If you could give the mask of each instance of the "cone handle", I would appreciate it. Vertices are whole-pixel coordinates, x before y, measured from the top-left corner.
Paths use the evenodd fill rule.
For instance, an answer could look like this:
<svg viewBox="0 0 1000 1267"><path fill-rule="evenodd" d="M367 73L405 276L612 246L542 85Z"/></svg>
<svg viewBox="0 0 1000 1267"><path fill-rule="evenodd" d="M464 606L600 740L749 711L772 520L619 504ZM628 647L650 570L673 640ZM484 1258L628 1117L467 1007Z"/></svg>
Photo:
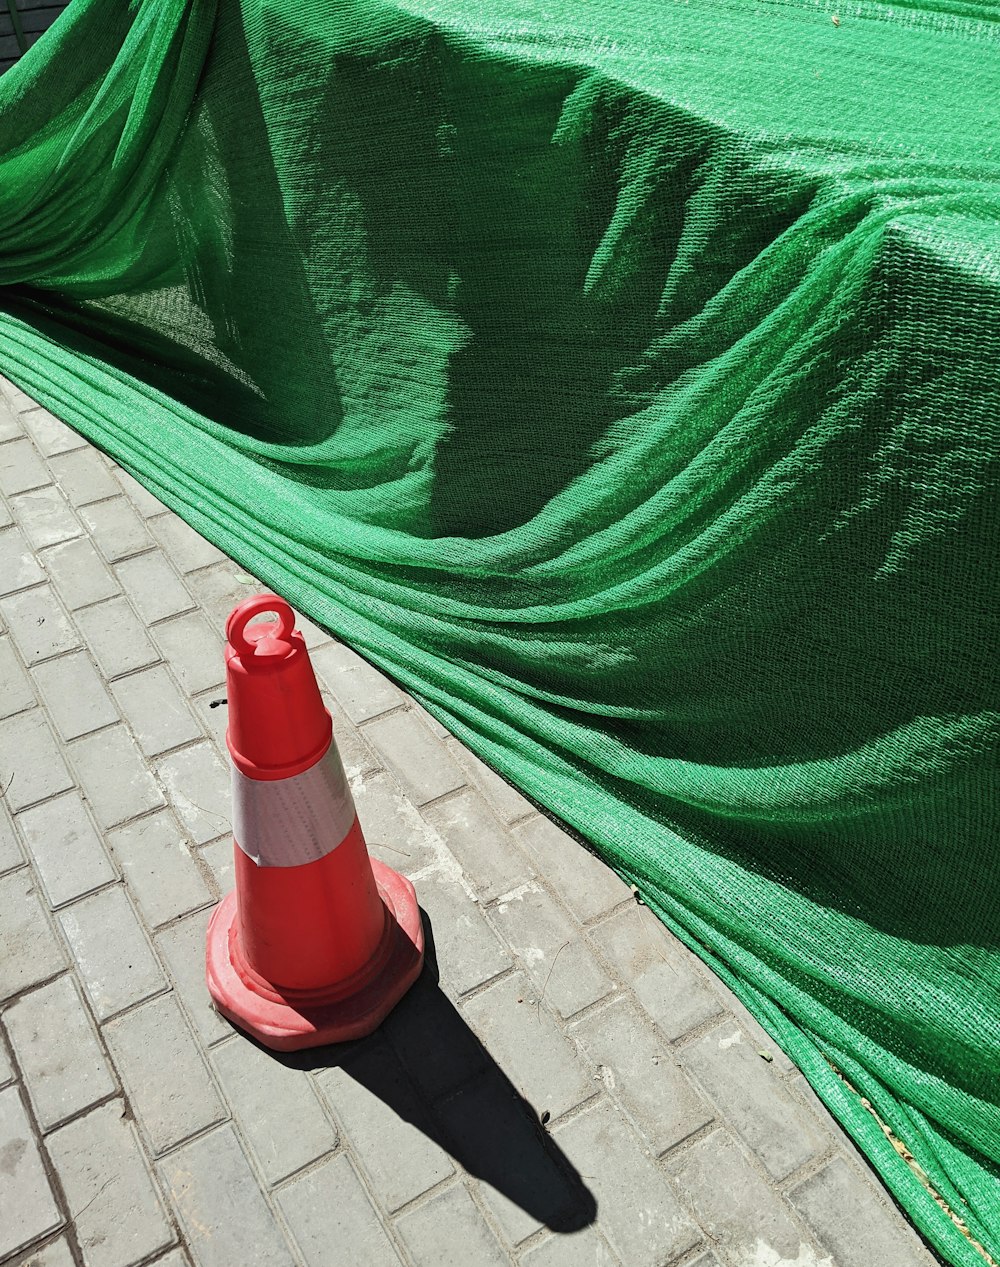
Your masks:
<svg viewBox="0 0 1000 1267"><path fill-rule="evenodd" d="M272 593L261 593L246 600L232 611L226 623L226 638L239 656L255 656L256 643L247 639L245 632L247 625L257 616L267 612L273 612L277 615L279 627L277 637L282 642L289 642L295 626L295 615L287 601Z"/></svg>

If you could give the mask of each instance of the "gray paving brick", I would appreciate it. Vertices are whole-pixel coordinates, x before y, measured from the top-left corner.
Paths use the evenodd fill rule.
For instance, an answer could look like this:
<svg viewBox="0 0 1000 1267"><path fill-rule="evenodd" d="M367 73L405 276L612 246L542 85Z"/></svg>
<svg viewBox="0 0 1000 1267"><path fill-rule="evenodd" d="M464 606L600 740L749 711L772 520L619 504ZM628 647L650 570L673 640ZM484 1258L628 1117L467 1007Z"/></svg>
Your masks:
<svg viewBox="0 0 1000 1267"><path fill-rule="evenodd" d="M402 705L407 701L402 692L381 673L345 645L332 641L314 651L311 658L318 676L322 679L338 701L349 718L356 723L366 721L388 710Z"/></svg>
<svg viewBox="0 0 1000 1267"><path fill-rule="evenodd" d="M119 726L76 741L70 748L71 759L100 826L106 828L163 805L163 798L124 727Z"/></svg>
<svg viewBox="0 0 1000 1267"><path fill-rule="evenodd" d="M227 836L199 849L198 854L208 864L218 889L219 897L224 896L234 888L235 884L233 841Z"/></svg>
<svg viewBox="0 0 1000 1267"><path fill-rule="evenodd" d="M407 711L378 718L364 727L365 737L383 757L387 765L399 779L404 789L418 807L466 784L466 775L457 765L441 741L434 737L412 712Z"/></svg>
<svg viewBox="0 0 1000 1267"><path fill-rule="evenodd" d="M449 751L469 777L469 782L481 792L500 821L506 825L535 812L533 806L521 793L456 739L450 738L446 745Z"/></svg>
<svg viewBox="0 0 1000 1267"><path fill-rule="evenodd" d="M207 925L212 911L205 909L174 923L163 929L156 935L155 942L176 986L176 993L188 1013L203 1044L215 1042L232 1032L232 1027L218 1015L214 1009L205 981L205 944Z"/></svg>
<svg viewBox="0 0 1000 1267"><path fill-rule="evenodd" d="M71 611L113 596L119 592L119 585L98 554L88 538L80 538L50 548L40 555L56 589L63 601Z"/></svg>
<svg viewBox="0 0 1000 1267"><path fill-rule="evenodd" d="M148 519L149 527L159 542L164 553L178 571L185 573L225 560L225 555L176 515L169 513Z"/></svg>
<svg viewBox="0 0 1000 1267"><path fill-rule="evenodd" d="M37 449L47 458L63 453L86 447L87 441L43 407L36 407L24 411L21 415L22 424L31 436Z"/></svg>
<svg viewBox="0 0 1000 1267"><path fill-rule="evenodd" d="M482 1046L454 1005L442 992L430 973L425 971L385 1020L382 1028L409 1076L429 1100L437 1100L468 1082L485 1068L488 1059Z"/></svg>
<svg viewBox="0 0 1000 1267"><path fill-rule="evenodd" d="M185 829L196 844L202 844L231 831L230 773L217 754L213 745L203 742L174 753L160 760L156 768Z"/></svg>
<svg viewBox="0 0 1000 1267"><path fill-rule="evenodd" d="M48 1242L44 1247L35 1250L21 1262L20 1267L74 1267L74 1261L67 1243L63 1238Z"/></svg>
<svg viewBox="0 0 1000 1267"><path fill-rule="evenodd" d="M0 493L10 497L28 490L43 486L51 482L50 474L29 439L22 438L0 445Z"/></svg>
<svg viewBox="0 0 1000 1267"><path fill-rule="evenodd" d="M363 737L358 729L342 712L339 705L327 691L323 696L324 703L333 718L334 738L348 777L352 780L360 776L375 772L383 768L382 758Z"/></svg>
<svg viewBox="0 0 1000 1267"><path fill-rule="evenodd" d="M283 1187L277 1195L277 1201L288 1224L297 1247L307 1267L400 1267L400 1260L348 1157L342 1154Z"/></svg>
<svg viewBox="0 0 1000 1267"><path fill-rule="evenodd" d="M6 501L0 496L0 529L6 528L13 524L14 520L8 508Z"/></svg>
<svg viewBox="0 0 1000 1267"><path fill-rule="evenodd" d="M148 624L186 611L194 606L193 599L162 553L155 551L122 561L116 565L115 570L122 585L129 595L141 618Z"/></svg>
<svg viewBox="0 0 1000 1267"><path fill-rule="evenodd" d="M718 977L708 974L710 988L720 998L724 1011L734 1019L748 1037L755 1050L765 1049L771 1055L775 1068L784 1074L792 1074L796 1068L794 1064L730 988Z"/></svg>
<svg viewBox="0 0 1000 1267"><path fill-rule="evenodd" d="M163 512L167 507L161 502L131 475L117 466L114 473L118 482L132 503L144 518Z"/></svg>
<svg viewBox="0 0 1000 1267"><path fill-rule="evenodd" d="M6 808L0 802L0 874L22 865L25 859L18 842L12 821Z"/></svg>
<svg viewBox="0 0 1000 1267"><path fill-rule="evenodd" d="M24 434L23 427L17 412L10 402L6 398L0 401L0 443L19 438Z"/></svg>
<svg viewBox="0 0 1000 1267"><path fill-rule="evenodd" d="M95 831L78 792L74 791L25 811L19 817L18 821L39 875L50 906L55 908L104 886L117 878L101 840Z"/></svg>
<svg viewBox="0 0 1000 1267"><path fill-rule="evenodd" d="M75 1114L114 1094L117 1088L96 1035L90 1016L71 975L67 974L23 996L4 1013L4 1019L39 1124L44 1132Z"/></svg>
<svg viewBox="0 0 1000 1267"><path fill-rule="evenodd" d="M448 874L428 872L421 876L418 887L418 899L422 908L429 916L444 988L448 994L463 994L498 975L511 965L511 959L493 930L486 922L477 904L457 880Z"/></svg>
<svg viewBox="0 0 1000 1267"><path fill-rule="evenodd" d="M584 922L595 919L630 898L628 887L610 868L547 818L539 814L512 829L512 834L533 861L539 874L543 876L576 918Z"/></svg>
<svg viewBox="0 0 1000 1267"><path fill-rule="evenodd" d="M78 965L80 976L96 1016L103 1020L165 988L166 981L123 889L118 885L83 899L59 912L59 918Z"/></svg>
<svg viewBox="0 0 1000 1267"><path fill-rule="evenodd" d="M64 763L55 739L40 709L34 709L7 719L0 728L0 787L4 787L7 804L14 812L73 787L73 780Z"/></svg>
<svg viewBox="0 0 1000 1267"><path fill-rule="evenodd" d="M186 582L212 625L220 631L224 630L229 615L234 607L267 587L245 572L234 563L228 560L187 575Z"/></svg>
<svg viewBox="0 0 1000 1267"><path fill-rule="evenodd" d="M352 783L352 790L359 819L369 850L394 869L409 876L432 862L437 855L437 844L433 831L409 801L401 795L394 780L383 772L366 777L356 777Z"/></svg>
<svg viewBox="0 0 1000 1267"><path fill-rule="evenodd" d="M659 1267L695 1247L701 1238L699 1231L678 1202L664 1178L611 1105L604 1100L592 1110L583 1113L555 1133L555 1138L596 1198L601 1230L627 1267Z"/></svg>
<svg viewBox="0 0 1000 1267"><path fill-rule="evenodd" d="M40 1237L56 1230L63 1222L56 1205L42 1161L33 1137L32 1127L22 1105L17 1088L13 1086L0 1093L0 1164L3 1176L3 1199L4 1217L0 1221L0 1257L15 1253Z"/></svg>
<svg viewBox="0 0 1000 1267"><path fill-rule="evenodd" d="M312 621L302 613L293 608L295 616L295 626L302 635L310 654L316 649L333 641L333 637L328 631Z"/></svg>
<svg viewBox="0 0 1000 1267"><path fill-rule="evenodd" d="M790 1193L791 1201L816 1233L823 1249L832 1253L838 1267L870 1267L874 1264L890 1264L894 1267L933 1267L935 1260L910 1227L906 1225L867 1181L841 1158L837 1158Z"/></svg>
<svg viewBox="0 0 1000 1267"><path fill-rule="evenodd" d="M161 1170L181 1220L191 1254L199 1267L284 1267L295 1262L260 1191L231 1127L223 1126L179 1148L160 1163Z"/></svg>
<svg viewBox="0 0 1000 1267"><path fill-rule="evenodd" d="M592 930L592 937L623 983L631 987L642 1006L669 1040L676 1039L722 1011L721 1002L708 986L703 972L692 954L671 934L647 907L631 904Z"/></svg>
<svg viewBox="0 0 1000 1267"><path fill-rule="evenodd" d="M436 828L472 883L482 902L489 902L523 884L533 876L534 870L527 857L521 853L490 811L484 799L474 789L467 789L424 810L424 817Z"/></svg>
<svg viewBox="0 0 1000 1267"><path fill-rule="evenodd" d="M465 1002L462 1009L467 1019L499 1066L539 1116L546 1111L557 1118L593 1095L597 1088L547 1010L539 1004L537 993L522 972L500 980Z"/></svg>
<svg viewBox="0 0 1000 1267"><path fill-rule="evenodd" d="M15 1073L6 1049L6 1045L0 1039L0 1087L5 1086L15 1078ZM2 1034L2 1026L0 1026L0 1034Z"/></svg>
<svg viewBox="0 0 1000 1267"><path fill-rule="evenodd" d="M226 1097L268 1183L273 1185L335 1149L338 1141L337 1132L323 1110L307 1072L286 1065L242 1036L238 1036L212 1049L212 1059Z"/></svg>
<svg viewBox="0 0 1000 1267"><path fill-rule="evenodd" d="M431 732L434 736L442 740L449 740L452 736L448 728L421 703L414 698L408 701L411 710ZM446 745L450 751L450 746Z"/></svg>
<svg viewBox="0 0 1000 1267"><path fill-rule="evenodd" d="M712 1109L697 1093L673 1053L624 998L579 1022L570 1031L582 1045L608 1088L613 1090L656 1155L661 1154L710 1122L714 1115Z"/></svg>
<svg viewBox="0 0 1000 1267"><path fill-rule="evenodd" d="M76 621L106 677L111 678L153 664L161 658L154 648L143 626L124 597L118 597L75 613Z"/></svg>
<svg viewBox="0 0 1000 1267"><path fill-rule="evenodd" d="M51 660L34 667L32 675L58 731L64 739L71 740L119 721L118 712L86 653L81 651Z"/></svg>
<svg viewBox="0 0 1000 1267"><path fill-rule="evenodd" d="M177 676L182 686L191 694L225 684L225 666L222 640L201 613L190 613L159 624L151 632L163 656Z"/></svg>
<svg viewBox="0 0 1000 1267"><path fill-rule="evenodd" d="M777 1192L768 1186L750 1161L726 1132L721 1129L696 1142L667 1164L666 1170L682 1200L714 1240L725 1261L767 1261L767 1254L776 1262L786 1258L797 1262L805 1239Z"/></svg>
<svg viewBox="0 0 1000 1267"><path fill-rule="evenodd" d="M684 1049L681 1058L720 1110L728 1125L740 1135L759 1157L773 1178L780 1181L825 1149L828 1142L817 1121L787 1090L774 1063L763 1060L736 1023L726 1022Z"/></svg>
<svg viewBox="0 0 1000 1267"><path fill-rule="evenodd" d="M116 680L112 685L113 694L145 754L150 757L202 737L202 730L165 666L157 666Z"/></svg>
<svg viewBox="0 0 1000 1267"><path fill-rule="evenodd" d="M228 722L228 711L225 692L226 686L220 683L215 688L190 701L192 707L200 719L203 730L207 732L212 740L217 753L221 756L228 769L229 757L226 742L226 733Z"/></svg>
<svg viewBox="0 0 1000 1267"><path fill-rule="evenodd" d="M397 1229L412 1259L417 1263L437 1267L467 1267L474 1263L478 1267L507 1267L510 1260L491 1231L464 1187L457 1184L401 1218L397 1224Z"/></svg>
<svg viewBox="0 0 1000 1267"><path fill-rule="evenodd" d="M40 549L82 536L83 530L58 487L50 484L44 487L25 493L11 500L11 512L33 548Z"/></svg>
<svg viewBox="0 0 1000 1267"><path fill-rule="evenodd" d="M104 1034L139 1124L154 1154L159 1154L228 1116L181 1009L172 995L162 995L105 1023Z"/></svg>
<svg viewBox="0 0 1000 1267"><path fill-rule="evenodd" d="M0 719L8 717L32 707L36 704L37 700L31 681L21 665L11 640L8 636L0 637Z"/></svg>
<svg viewBox="0 0 1000 1267"><path fill-rule="evenodd" d="M0 879L0 909L4 912L0 924L0 1002L5 1000L57 974L66 964L65 954L49 923L38 899L30 869L23 868Z"/></svg>
<svg viewBox="0 0 1000 1267"><path fill-rule="evenodd" d="M148 926L155 927L205 905L211 900L211 895L172 815L165 811L148 816L109 833L108 844L121 867L127 883Z"/></svg>
<svg viewBox="0 0 1000 1267"><path fill-rule="evenodd" d="M558 904L538 882L531 882L516 889L497 904L490 913L490 917L523 964L537 991L544 991L545 1000L565 1019L609 994L616 988L587 946L580 932Z"/></svg>
<svg viewBox="0 0 1000 1267"><path fill-rule="evenodd" d="M50 587L46 585L7 598L0 605L0 611L25 662L30 665L50 656L76 648L80 645L79 636Z"/></svg>
<svg viewBox="0 0 1000 1267"><path fill-rule="evenodd" d="M352 1144L354 1153L367 1175L373 1194L388 1211L395 1211L454 1172L452 1162L438 1141L411 1085L395 1056L382 1045L368 1045L343 1064L319 1072L318 1082L337 1119Z"/></svg>
<svg viewBox="0 0 1000 1267"><path fill-rule="evenodd" d="M557 1234L531 1250L521 1259L522 1267L617 1267L618 1261L606 1243L591 1226L574 1233ZM685 1267L698 1267L698 1264L685 1264Z"/></svg>
<svg viewBox="0 0 1000 1267"><path fill-rule="evenodd" d="M8 595L40 582L45 579L42 569L35 558L31 547L17 527L6 527L0 533L0 594Z"/></svg>
<svg viewBox="0 0 1000 1267"><path fill-rule="evenodd" d="M73 451L54 456L49 459L49 466L57 482L73 507L79 507L117 494L119 489L96 449L86 447Z"/></svg>
<svg viewBox="0 0 1000 1267"><path fill-rule="evenodd" d="M109 563L115 563L151 548L155 543L130 502L123 495L90 505L80 510L80 517L88 529L99 550Z"/></svg>
<svg viewBox="0 0 1000 1267"><path fill-rule="evenodd" d="M125 1267L171 1244L175 1237L137 1141L133 1124L126 1117L121 1100L115 1100L72 1122L50 1135L46 1142L66 1194L80 1246L88 1267Z"/></svg>

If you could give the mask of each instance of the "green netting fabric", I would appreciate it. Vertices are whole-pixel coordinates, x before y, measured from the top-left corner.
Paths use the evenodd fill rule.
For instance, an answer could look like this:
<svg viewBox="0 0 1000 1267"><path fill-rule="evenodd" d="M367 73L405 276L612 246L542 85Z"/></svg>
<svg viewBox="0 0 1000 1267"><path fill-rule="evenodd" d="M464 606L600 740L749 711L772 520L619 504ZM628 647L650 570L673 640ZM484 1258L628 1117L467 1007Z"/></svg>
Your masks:
<svg viewBox="0 0 1000 1267"><path fill-rule="evenodd" d="M415 691L479 753L588 839L737 990L800 1065L930 1240L955 1265L983 1262L830 1067L831 1060L906 1142L938 1191L992 1254L1000 1256L1000 905L998 901L998 464L1000 460L1000 30L993 5L743 0L432 0L76 0L54 29L0 83L0 368L125 465L192 524Z"/></svg>

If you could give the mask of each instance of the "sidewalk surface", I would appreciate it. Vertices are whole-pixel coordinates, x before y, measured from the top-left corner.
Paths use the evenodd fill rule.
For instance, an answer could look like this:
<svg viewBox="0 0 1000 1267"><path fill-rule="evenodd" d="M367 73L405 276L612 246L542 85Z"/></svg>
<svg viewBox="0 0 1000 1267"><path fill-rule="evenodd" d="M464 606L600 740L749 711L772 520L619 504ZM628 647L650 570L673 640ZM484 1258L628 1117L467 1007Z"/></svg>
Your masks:
<svg viewBox="0 0 1000 1267"><path fill-rule="evenodd" d="M211 906L233 885L221 633L228 610L260 586L114 465L10 384L0 384L0 871L0 1261L43 1265L243 1267L247 1265L525 1267L928 1267L935 1262L798 1073L725 988L636 901L625 884L475 758L394 685L322 631L302 621L372 852L413 878L428 924L431 958L422 979L371 1040L287 1058L265 1053L213 1013L203 979L204 933Z"/></svg>

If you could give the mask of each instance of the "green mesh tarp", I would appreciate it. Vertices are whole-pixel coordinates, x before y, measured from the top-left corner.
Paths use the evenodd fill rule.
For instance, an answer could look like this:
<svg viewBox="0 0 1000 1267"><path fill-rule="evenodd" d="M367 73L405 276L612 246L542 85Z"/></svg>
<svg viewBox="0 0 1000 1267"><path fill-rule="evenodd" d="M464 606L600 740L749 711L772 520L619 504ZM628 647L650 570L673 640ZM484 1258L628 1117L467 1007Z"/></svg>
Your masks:
<svg viewBox="0 0 1000 1267"><path fill-rule="evenodd" d="M981 1266L981 1256L860 1103L865 1096L975 1239L1000 1256L1000 960L998 956L998 464L1000 460L1000 30L993 5L741 0L547 0L336 3L328 0L78 0L0 84L0 369L102 447L209 538L408 686L487 760L590 842L750 1005L862 1147L920 1229L952 1264Z"/></svg>

